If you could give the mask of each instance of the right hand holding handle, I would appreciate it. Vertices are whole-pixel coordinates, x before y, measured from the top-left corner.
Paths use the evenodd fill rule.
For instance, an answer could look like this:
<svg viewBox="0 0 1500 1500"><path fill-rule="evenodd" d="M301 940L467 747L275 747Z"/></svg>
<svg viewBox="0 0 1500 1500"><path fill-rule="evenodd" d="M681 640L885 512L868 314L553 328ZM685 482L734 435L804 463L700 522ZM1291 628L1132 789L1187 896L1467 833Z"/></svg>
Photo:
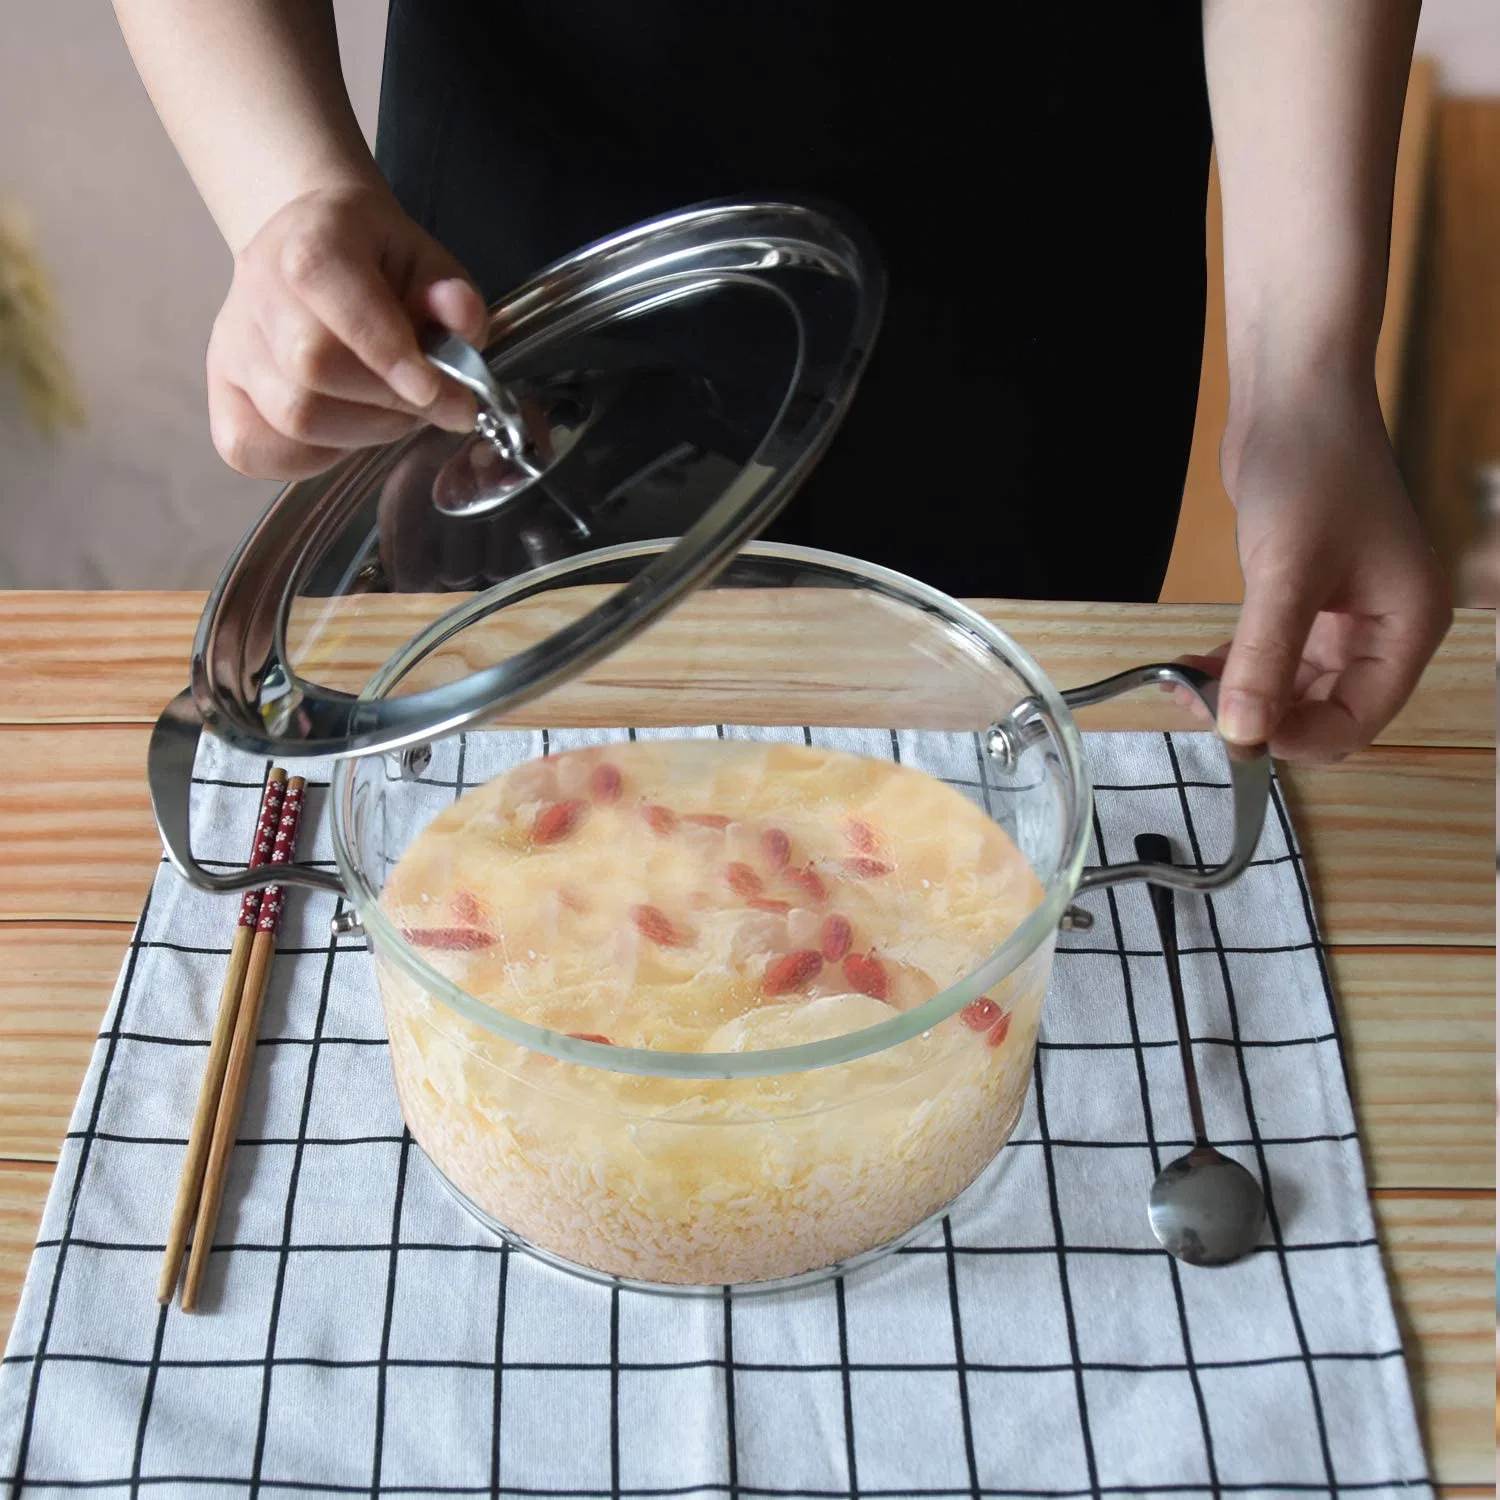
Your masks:
<svg viewBox="0 0 1500 1500"><path fill-rule="evenodd" d="M250 477L288 479L319 473L350 450L395 441L425 420L457 433L471 430L476 412L472 395L431 367L419 348L416 328L435 320L471 342L482 340L486 318L484 301L457 261L403 212L389 191L369 186L308 192L276 212L236 257L233 283L213 327L207 362L210 421L216 448L231 466Z"/></svg>

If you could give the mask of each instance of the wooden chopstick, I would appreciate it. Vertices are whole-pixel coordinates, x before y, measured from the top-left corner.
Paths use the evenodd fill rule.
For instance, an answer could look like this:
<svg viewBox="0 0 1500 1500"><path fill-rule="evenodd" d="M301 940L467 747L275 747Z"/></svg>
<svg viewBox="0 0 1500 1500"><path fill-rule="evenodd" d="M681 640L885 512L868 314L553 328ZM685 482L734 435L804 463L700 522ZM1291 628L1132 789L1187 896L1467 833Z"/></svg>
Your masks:
<svg viewBox="0 0 1500 1500"><path fill-rule="evenodd" d="M243 898L198 1099L190 1131L157 1290L158 1303L167 1304L175 1292L188 1233L197 1210L203 1174L261 902L261 891L251 890ZM286 781L286 771L276 768L270 771L261 804L249 864L253 868L265 864L273 852Z"/></svg>
<svg viewBox="0 0 1500 1500"><path fill-rule="evenodd" d="M213 1238L238 1125L253 1066L260 1013L274 953L284 899L283 888L272 884L263 890L209 1145L181 1299L183 1311L194 1311ZM285 864L293 857L304 788L303 777L293 777L287 783L269 864Z"/></svg>

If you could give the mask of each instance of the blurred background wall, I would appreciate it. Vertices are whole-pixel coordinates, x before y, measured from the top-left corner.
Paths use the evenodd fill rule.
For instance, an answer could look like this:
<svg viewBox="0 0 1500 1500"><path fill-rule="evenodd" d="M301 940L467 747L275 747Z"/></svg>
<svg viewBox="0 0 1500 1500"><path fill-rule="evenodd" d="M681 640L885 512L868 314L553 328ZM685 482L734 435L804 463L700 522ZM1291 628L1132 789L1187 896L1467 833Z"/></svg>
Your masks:
<svg viewBox="0 0 1500 1500"><path fill-rule="evenodd" d="M62 344L84 399L86 425L49 441L28 421L17 391L0 375L0 587L205 588L275 486L242 479L220 462L209 441L202 372L203 350L230 273L229 257L154 117L104 0L8 0L0 43L0 201L24 215L57 294ZM1485 455L1500 462L1500 10L1494 0L1426 0L1418 48L1433 60L1418 163L1420 234L1414 236L1401 342L1400 446L1409 477L1445 548L1454 554L1473 529L1473 474ZM1188 516L1167 592L1172 598L1237 598L1230 517L1213 465L1222 390L1214 384L1211 336ZM373 135L385 22L385 0L335 0L346 75L361 123Z"/></svg>
<svg viewBox="0 0 1500 1500"><path fill-rule="evenodd" d="M105 0L7 0L0 38L0 199L27 219L56 291L63 344L84 402L86 425L49 441L28 421L16 390L0 375L0 587L83 588L205 588L277 486L245 479L221 463L209 438L202 366L208 334L230 278L230 257L155 116ZM355 111L373 141L385 26L386 0L336 0L341 49Z"/></svg>

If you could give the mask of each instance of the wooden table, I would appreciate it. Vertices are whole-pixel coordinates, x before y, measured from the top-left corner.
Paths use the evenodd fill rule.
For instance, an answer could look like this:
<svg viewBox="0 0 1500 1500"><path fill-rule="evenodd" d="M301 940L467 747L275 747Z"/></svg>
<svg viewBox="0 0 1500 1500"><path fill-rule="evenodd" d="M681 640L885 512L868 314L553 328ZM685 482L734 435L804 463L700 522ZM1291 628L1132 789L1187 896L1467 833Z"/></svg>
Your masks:
<svg viewBox="0 0 1500 1500"><path fill-rule="evenodd" d="M1375 749L1336 766L1283 772L1307 856L1342 1007L1374 1200L1435 1473L1447 1494L1493 1494L1494 1076L1494 615L1463 616L1412 701ZM0 762L10 769L0 785L0 1327L8 1328L61 1140L110 988L160 852L143 779L148 726L181 684L201 596L178 594L14 594L0 594ZM1217 643L1227 635L1233 612L1224 607L1026 604L987 604L982 610L1028 645L1056 680L1068 685ZM1173 728L1175 709L1151 693L1094 712L1085 727ZM718 647L699 635L695 647L712 659Z"/></svg>

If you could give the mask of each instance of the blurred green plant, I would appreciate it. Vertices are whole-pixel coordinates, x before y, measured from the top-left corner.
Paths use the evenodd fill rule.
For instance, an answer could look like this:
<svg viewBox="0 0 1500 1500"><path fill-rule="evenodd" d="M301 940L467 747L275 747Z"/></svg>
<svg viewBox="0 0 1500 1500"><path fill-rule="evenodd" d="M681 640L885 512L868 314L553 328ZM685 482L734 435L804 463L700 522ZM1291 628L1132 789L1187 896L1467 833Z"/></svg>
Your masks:
<svg viewBox="0 0 1500 1500"><path fill-rule="evenodd" d="M82 426L84 418L83 404L57 337L57 306L51 280L37 253L29 226L17 208L0 204L0 370L13 373L31 420L46 436L55 437L65 428Z"/></svg>

